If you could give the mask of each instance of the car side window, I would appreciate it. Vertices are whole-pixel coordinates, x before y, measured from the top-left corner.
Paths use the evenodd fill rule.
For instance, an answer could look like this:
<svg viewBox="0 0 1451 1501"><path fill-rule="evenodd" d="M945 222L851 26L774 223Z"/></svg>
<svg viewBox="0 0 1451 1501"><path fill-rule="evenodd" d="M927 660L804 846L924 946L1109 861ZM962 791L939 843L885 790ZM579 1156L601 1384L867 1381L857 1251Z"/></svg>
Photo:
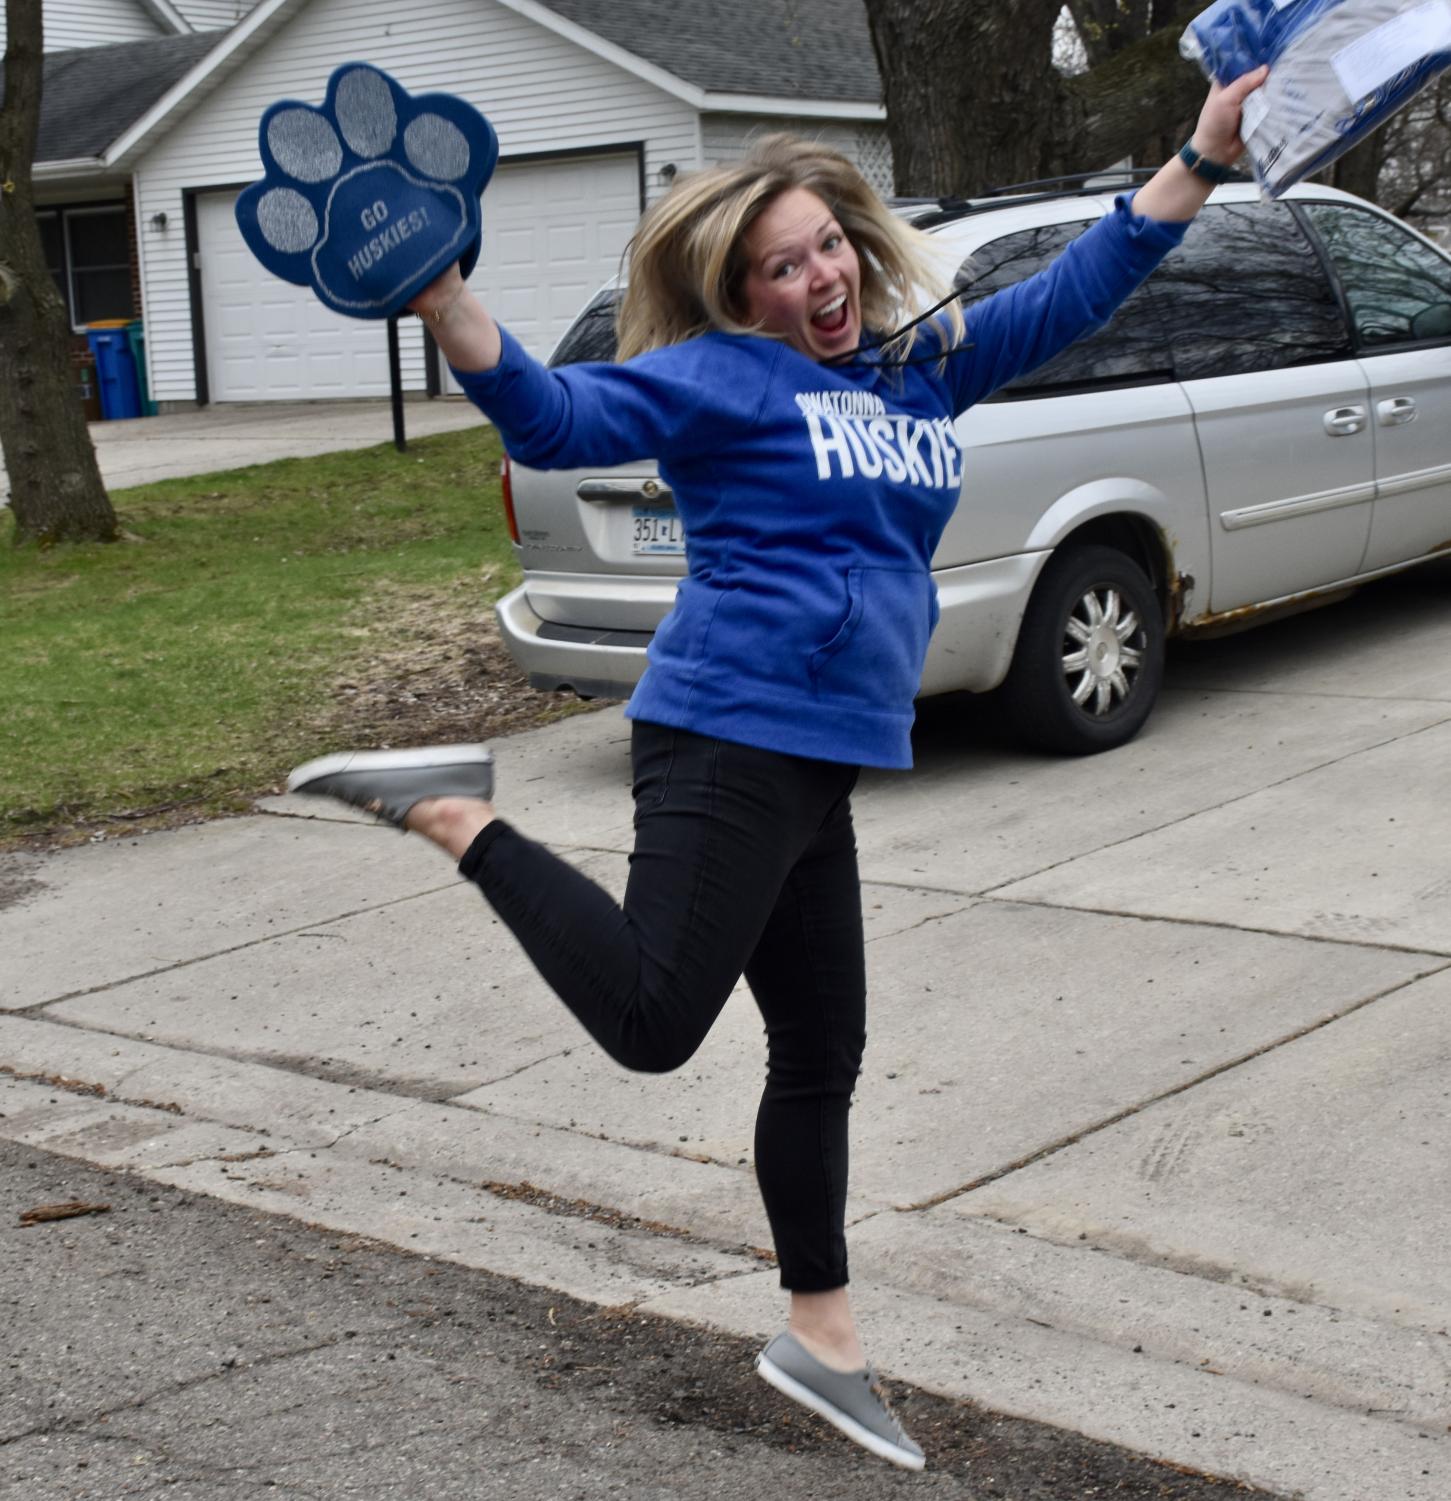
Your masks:
<svg viewBox="0 0 1451 1501"><path fill-rule="evenodd" d="M1244 374L1350 357L1350 338L1338 298L1315 248L1284 204L1257 201L1206 205L1191 225L1182 244L1168 255L1150 282L1171 348L1174 373L1180 381Z"/></svg>
<svg viewBox="0 0 1451 1501"><path fill-rule="evenodd" d="M549 368L555 368L581 362L614 362L617 351L616 313L619 296L613 288L603 291L593 298L571 326L548 361Z"/></svg>
<svg viewBox="0 0 1451 1501"><path fill-rule="evenodd" d="M1043 365L992 394L990 401L1060 394L1121 384L1128 385L1171 380L1168 352L1156 321L1146 314L1145 292L1142 288L1130 296L1105 326L1087 335ZM974 251L962 265L955 279L964 309L1003 288L1022 281L1048 266L1062 250L1095 222L1090 220L1043 226L1006 235Z"/></svg>
<svg viewBox="0 0 1451 1501"><path fill-rule="evenodd" d="M1344 289L1358 338L1368 346L1451 339L1451 263L1395 222L1352 204L1320 202L1299 205L1324 243Z"/></svg>

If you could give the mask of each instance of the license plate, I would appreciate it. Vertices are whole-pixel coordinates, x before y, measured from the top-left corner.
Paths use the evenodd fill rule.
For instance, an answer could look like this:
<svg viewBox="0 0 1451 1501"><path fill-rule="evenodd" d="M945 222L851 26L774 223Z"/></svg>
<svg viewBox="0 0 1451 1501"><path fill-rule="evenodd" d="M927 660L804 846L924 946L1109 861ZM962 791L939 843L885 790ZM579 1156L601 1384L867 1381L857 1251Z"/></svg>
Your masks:
<svg viewBox="0 0 1451 1501"><path fill-rule="evenodd" d="M635 506L631 510L632 526L632 550L635 555L681 555L685 550L683 527L678 512L672 509Z"/></svg>

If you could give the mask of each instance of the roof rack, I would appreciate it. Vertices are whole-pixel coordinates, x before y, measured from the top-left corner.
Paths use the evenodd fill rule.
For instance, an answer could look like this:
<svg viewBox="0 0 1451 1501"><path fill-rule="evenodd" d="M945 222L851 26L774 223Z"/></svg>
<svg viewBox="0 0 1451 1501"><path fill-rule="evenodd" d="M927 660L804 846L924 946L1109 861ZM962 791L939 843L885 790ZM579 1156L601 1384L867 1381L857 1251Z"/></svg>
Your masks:
<svg viewBox="0 0 1451 1501"><path fill-rule="evenodd" d="M1040 201L1058 197L1087 196L1101 191L1143 184L1159 171L1157 167L1103 169L1095 172L1060 176L990 188L971 198L948 196L936 198L897 198L890 200L893 206L926 211L911 213L911 222L916 228L930 228L963 217L996 209L1012 203ZM1232 181L1250 181L1247 174L1237 172Z"/></svg>
<svg viewBox="0 0 1451 1501"><path fill-rule="evenodd" d="M1058 176L988 189L981 197L993 197L1012 194L1048 195L1078 191L1092 191L1109 182L1143 182L1153 176L1160 169L1144 167L1140 168L1111 168L1093 172Z"/></svg>

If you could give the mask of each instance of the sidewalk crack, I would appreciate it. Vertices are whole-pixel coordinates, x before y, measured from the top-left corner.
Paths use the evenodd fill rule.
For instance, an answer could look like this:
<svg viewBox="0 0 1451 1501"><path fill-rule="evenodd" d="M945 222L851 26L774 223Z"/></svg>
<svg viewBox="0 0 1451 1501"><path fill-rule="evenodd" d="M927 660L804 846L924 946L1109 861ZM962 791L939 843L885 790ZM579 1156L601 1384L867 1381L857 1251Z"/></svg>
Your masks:
<svg viewBox="0 0 1451 1501"><path fill-rule="evenodd" d="M267 1354L249 1362L237 1361L225 1364L219 1369L170 1383L116 1404L95 1409L83 1416L64 1417L0 1439L0 1450L29 1438L65 1433L91 1433L92 1425L115 1416L141 1411L153 1403L239 1375L250 1374L284 1362L347 1345L352 1346L408 1329L409 1324L401 1322L373 1330L357 1339L333 1338ZM164 1451L120 1433L94 1433L93 1437L124 1443L139 1443L159 1454Z"/></svg>
<svg viewBox="0 0 1451 1501"><path fill-rule="evenodd" d="M9 1015L44 1019L71 1025L66 1019L45 1016L46 1009L64 1002L110 991L139 981L158 977L290 937L303 936L327 936L321 930L356 917L425 899L453 889L459 882L452 880L446 883L382 902L366 905L289 929L270 933L213 951L71 991L10 1011Z"/></svg>
<svg viewBox="0 0 1451 1501"><path fill-rule="evenodd" d="M898 1213L914 1213L931 1209L967 1195L1086 1140L1161 1103L1332 1026L1366 1008L1429 977L1451 969L1449 962L1410 976L1352 1004L1346 1008L1205 1071L1181 1083L1147 1097L1077 1131L1064 1136L965 1183L918 1201L894 1207Z"/></svg>
<svg viewBox="0 0 1451 1501"><path fill-rule="evenodd" d="M983 897L984 902L1108 917L1135 922L1168 924L1328 945L1339 948L1350 947L1451 962L1451 951L1395 942L1306 932L1289 928L1271 928L1236 921L1099 907L1039 898L1006 895ZM1436 964L1421 977L1439 972L1446 964Z"/></svg>
<svg viewBox="0 0 1451 1501"><path fill-rule="evenodd" d="M1398 732L1372 744L1358 747L1288 774L1283 777L1208 806L1192 810L1155 825L1051 862L1039 868L983 887L978 895L993 895L1016 884L1039 877L1091 855L1095 857L1145 837L1163 832L1210 812L1216 812L1352 759L1408 740L1451 723L1451 713L1443 718L1417 728Z"/></svg>
<svg viewBox="0 0 1451 1501"><path fill-rule="evenodd" d="M890 939L899 938L906 934L922 929L931 924L939 923L960 915L978 904L978 898L969 896L961 899L959 904L946 911L929 913L916 920L886 932L876 934L866 940L867 946Z"/></svg>
<svg viewBox="0 0 1451 1501"><path fill-rule="evenodd" d="M502 1075L472 1084L466 1093L470 1093L499 1084L515 1078L543 1064L570 1056L574 1050L574 1045L530 1060L509 1071ZM455 1096L443 1103L452 1104L461 1097ZM469 1105L461 1108L476 1108Z"/></svg>

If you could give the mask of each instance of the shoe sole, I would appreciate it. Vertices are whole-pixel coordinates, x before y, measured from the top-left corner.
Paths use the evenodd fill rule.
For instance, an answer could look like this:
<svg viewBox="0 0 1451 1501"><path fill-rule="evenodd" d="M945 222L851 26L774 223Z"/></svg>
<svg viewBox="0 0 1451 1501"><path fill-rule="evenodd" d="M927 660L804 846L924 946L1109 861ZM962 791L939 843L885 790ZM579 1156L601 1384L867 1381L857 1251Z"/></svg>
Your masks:
<svg viewBox="0 0 1451 1501"><path fill-rule="evenodd" d="M410 750L346 752L332 754L315 759L293 770L288 777L286 790L291 793L318 779L349 771L404 770L421 767L437 767L492 764L493 755L486 747L460 747L445 760L440 760L437 748L422 748Z"/></svg>
<svg viewBox="0 0 1451 1501"><path fill-rule="evenodd" d="M756 1369L763 1378L780 1392L814 1412L855 1442L882 1458L905 1469L920 1471L925 1467L925 1457L916 1455L882 1438L785 1372L762 1355L757 1357Z"/></svg>

